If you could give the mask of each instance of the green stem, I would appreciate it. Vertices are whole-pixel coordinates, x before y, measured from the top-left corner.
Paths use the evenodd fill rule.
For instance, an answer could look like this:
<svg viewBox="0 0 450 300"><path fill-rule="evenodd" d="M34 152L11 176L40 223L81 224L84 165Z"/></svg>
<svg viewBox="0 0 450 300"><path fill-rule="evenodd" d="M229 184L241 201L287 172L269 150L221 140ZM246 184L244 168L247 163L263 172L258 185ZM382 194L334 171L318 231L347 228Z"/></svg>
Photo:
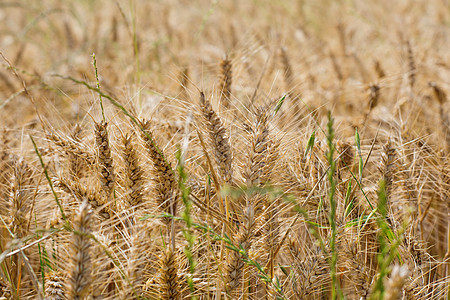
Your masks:
<svg viewBox="0 0 450 300"><path fill-rule="evenodd" d="M96 85L99 90L100 88L100 87L98 75L98 71L97 66L95 53L92 54L93 60L93 64L95 72L96 81ZM99 93L99 98L102 115L103 122L106 122L104 111L103 103L102 99L102 95L100 94Z"/></svg>
<svg viewBox="0 0 450 300"><path fill-rule="evenodd" d="M336 250L336 238L337 234L336 223L336 201L334 196L336 188L336 183L334 175L336 168L336 163L333 158L335 150L335 146L333 143L334 135L333 124L333 120L331 116L331 112L328 112L327 134L327 138L328 150L327 156L330 167L328 171L328 180L330 184L330 190L328 196L330 205L330 209L329 220L331 227L331 235L330 244L331 252L330 267L330 271L332 282L332 300L337 299L337 297L344 298L337 279L337 266L338 254Z"/></svg>
<svg viewBox="0 0 450 300"><path fill-rule="evenodd" d="M53 195L58 206L61 212L61 214L67 225L68 225L68 221L58 197L55 191L51 180L48 174L48 172L38 148L32 136L30 134L30 138L33 144L35 151L38 156L42 167L44 171L45 176L47 180Z"/></svg>

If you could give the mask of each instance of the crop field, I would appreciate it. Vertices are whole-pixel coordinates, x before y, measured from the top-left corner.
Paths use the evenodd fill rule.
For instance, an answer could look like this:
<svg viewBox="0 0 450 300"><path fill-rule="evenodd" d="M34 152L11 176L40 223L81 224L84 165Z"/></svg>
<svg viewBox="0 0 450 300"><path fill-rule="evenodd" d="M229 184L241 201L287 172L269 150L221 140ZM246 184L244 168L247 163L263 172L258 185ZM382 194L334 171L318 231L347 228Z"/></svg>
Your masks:
<svg viewBox="0 0 450 300"><path fill-rule="evenodd" d="M450 299L450 2L446 0L387 1L275 0L40 0L0 0L0 299L143 299L408 299Z"/></svg>

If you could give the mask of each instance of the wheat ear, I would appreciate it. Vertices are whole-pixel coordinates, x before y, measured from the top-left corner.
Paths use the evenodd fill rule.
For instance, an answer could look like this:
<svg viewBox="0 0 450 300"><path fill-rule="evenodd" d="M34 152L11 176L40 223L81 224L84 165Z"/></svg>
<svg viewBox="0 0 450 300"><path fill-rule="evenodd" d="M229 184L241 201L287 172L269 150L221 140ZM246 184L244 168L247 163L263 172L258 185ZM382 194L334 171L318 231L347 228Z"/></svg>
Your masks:
<svg viewBox="0 0 450 300"><path fill-rule="evenodd" d="M67 152L69 163L69 173L73 180L77 179L82 178L88 166L88 165L84 159L76 154L70 151L71 152ZM81 140L80 138L82 131L81 127L77 124L76 124L73 129L72 133L71 134L71 140L72 140L78 144L81 144Z"/></svg>
<svg viewBox="0 0 450 300"><path fill-rule="evenodd" d="M211 143L213 144L215 158L216 162L219 167L219 173L223 179L223 183L231 184L232 180L232 156L231 149L228 136L221 120L217 114L216 114L208 100L207 101L203 92L200 92L200 106L203 117L206 122L206 127L207 127Z"/></svg>
<svg viewBox="0 0 450 300"><path fill-rule="evenodd" d="M107 129L107 122L100 122L95 124L95 137L97 148L97 157L99 176L100 183L103 190L107 198L110 198L113 194L115 182L115 177L111 152L110 144Z"/></svg>
<svg viewBox="0 0 450 300"><path fill-rule="evenodd" d="M369 116L372 111L372 109L376 107L377 106L380 94L380 86L376 84L370 84L367 92L368 94L368 106L367 111L365 115L364 123L366 122Z"/></svg>
<svg viewBox="0 0 450 300"><path fill-rule="evenodd" d="M82 160L89 165L95 165L95 159L90 152L85 150L85 146L77 140L71 139L67 139L52 133L47 135L47 139L62 149L65 153L73 155Z"/></svg>
<svg viewBox="0 0 450 300"><path fill-rule="evenodd" d="M247 186L261 186L267 183L269 180L273 170L274 164L276 160L277 149L279 144L271 139L269 135L269 117L264 109L259 109L256 114L256 122L251 130L249 139L250 141L250 147L247 159L247 167L244 173L244 177L246 181Z"/></svg>
<svg viewBox="0 0 450 300"><path fill-rule="evenodd" d="M219 84L220 96L221 99L226 107L230 106L231 95L232 75L232 64L231 59L230 61L226 55L221 61L220 63L220 67L221 71Z"/></svg>
<svg viewBox="0 0 450 300"><path fill-rule="evenodd" d="M284 77L285 87L288 92L288 96L289 95L291 99L294 95L294 75L292 70L292 66L285 48L281 46L280 51L280 57L281 61L284 71Z"/></svg>
<svg viewBox="0 0 450 300"><path fill-rule="evenodd" d="M244 256L240 252L234 251L230 251L225 266L225 274L224 278L225 282L225 287L228 293L232 293L241 283L242 274L245 264L244 260L243 262ZM251 204L245 209L244 216L244 221L239 232L235 241L237 243L236 246L241 247L243 250L248 251L251 245L252 240L254 236L255 220L255 213L254 208Z"/></svg>
<svg viewBox="0 0 450 300"><path fill-rule="evenodd" d="M98 213L102 218L107 219L111 217L111 211L106 207L104 207L107 201L103 194L98 192L96 189L89 188L81 184L80 181L77 181L65 178L57 178L53 180L54 184L65 192L71 195L81 203L85 200L95 209L98 210Z"/></svg>
<svg viewBox="0 0 450 300"><path fill-rule="evenodd" d="M385 77L386 75L385 71L383 69L379 60L375 60L374 63L374 67L375 71L377 74L378 79L381 79Z"/></svg>
<svg viewBox="0 0 450 300"><path fill-rule="evenodd" d="M91 215L92 215L89 204L85 200L80 206L79 210L75 217L74 221L72 237L70 263L68 273L69 274L67 288L68 299L85 299L91 293L92 281L92 274L91 249L90 236L91 232L90 227Z"/></svg>
<svg viewBox="0 0 450 300"><path fill-rule="evenodd" d="M30 213L33 181L32 172L28 165L23 158L18 158L15 163L13 170L13 177L11 181L10 200L11 201L10 208L10 215L12 218L12 222L10 227L12 231L17 238L22 238L27 234L28 228L28 214Z"/></svg>
<svg viewBox="0 0 450 300"><path fill-rule="evenodd" d="M433 82L429 82L429 85L433 90L435 97L439 104L439 108L440 122L441 124L444 137L446 150L447 154L450 152L450 122L448 114L446 114L444 110L444 106L447 100L447 96L444 90L437 85L437 83Z"/></svg>
<svg viewBox="0 0 450 300"><path fill-rule="evenodd" d="M405 285L405 281L408 275L408 269L405 265L401 266L395 265L392 270L391 275L389 279L386 284L385 288L386 292L383 299L386 300L394 300L398 299L402 292L403 286Z"/></svg>
<svg viewBox="0 0 450 300"><path fill-rule="evenodd" d="M63 300L67 299L66 296L64 289L64 278L62 273L58 271L52 271L50 272L45 274L45 299L48 300Z"/></svg>
<svg viewBox="0 0 450 300"><path fill-rule="evenodd" d="M407 52L408 58L408 82L411 89L412 90L414 86L416 79L416 75L417 71L411 44L409 40L406 43Z"/></svg>
<svg viewBox="0 0 450 300"><path fill-rule="evenodd" d="M396 153L391 141L390 140L383 146L383 150L381 156L381 161L379 166L379 170L385 182L386 191L386 195L389 197L392 191L393 174L395 167L395 161Z"/></svg>
<svg viewBox="0 0 450 300"><path fill-rule="evenodd" d="M177 182L172 168L161 150L157 147L150 129L150 122L148 120L142 124L144 129L148 135L142 133L142 138L150 156L150 158L153 164L153 181L154 185L153 188L154 196L158 205L163 212L175 215L176 213L178 196L177 189ZM163 219L167 224L171 219L165 218Z"/></svg>
<svg viewBox="0 0 450 300"><path fill-rule="evenodd" d="M160 262L160 275L159 280L160 288L161 294L160 292L161 299L166 300L172 300L179 299L181 295L180 291L181 285L181 279L178 272L177 258L174 251L168 249L162 254Z"/></svg>
<svg viewBox="0 0 450 300"><path fill-rule="evenodd" d="M132 143L132 139L130 135L125 135L122 140L123 145L122 154L125 165L125 186L127 193L127 197L129 205L133 207L141 204L143 199L143 171L140 165L137 153L135 148Z"/></svg>

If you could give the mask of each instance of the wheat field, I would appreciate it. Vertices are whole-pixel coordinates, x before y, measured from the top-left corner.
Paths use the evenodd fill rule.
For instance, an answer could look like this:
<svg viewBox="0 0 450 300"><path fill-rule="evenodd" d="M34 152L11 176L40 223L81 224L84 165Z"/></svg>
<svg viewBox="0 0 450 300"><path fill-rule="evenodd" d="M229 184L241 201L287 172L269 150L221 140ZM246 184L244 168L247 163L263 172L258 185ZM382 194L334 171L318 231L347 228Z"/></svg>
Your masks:
<svg viewBox="0 0 450 300"><path fill-rule="evenodd" d="M450 2L446 0L387 1L273 0L150 0L65 0L4 0L0 2L0 169L0 299L433 299L450 299L450 25Z"/></svg>

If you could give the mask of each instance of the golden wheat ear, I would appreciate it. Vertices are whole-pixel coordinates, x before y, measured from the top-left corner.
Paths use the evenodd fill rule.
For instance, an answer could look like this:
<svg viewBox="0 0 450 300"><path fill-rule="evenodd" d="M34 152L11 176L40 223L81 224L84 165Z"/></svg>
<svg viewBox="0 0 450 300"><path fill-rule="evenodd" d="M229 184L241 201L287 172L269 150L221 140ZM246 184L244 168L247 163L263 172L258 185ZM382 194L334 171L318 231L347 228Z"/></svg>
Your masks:
<svg viewBox="0 0 450 300"><path fill-rule="evenodd" d="M110 196L111 198L114 191L115 179L115 175L113 165L113 161L111 151L110 143L107 128L107 122L100 122L95 124L95 137L97 149L97 158L99 177L102 189L109 200Z"/></svg>
<svg viewBox="0 0 450 300"><path fill-rule="evenodd" d="M140 165L138 154L132 142L132 137L129 135L125 135L122 140L123 147L122 148L122 155L125 166L125 172L124 185L126 194L126 198L130 207L136 207L141 205L143 200L143 170Z"/></svg>
<svg viewBox="0 0 450 300"><path fill-rule="evenodd" d="M11 220L10 229L16 238L22 238L27 235L29 228L28 224L29 222L29 215L32 203L31 204L33 193L32 194L34 182L32 170L30 168L23 158L17 158L14 164L12 178L11 177L10 196L10 202L9 204Z"/></svg>
<svg viewBox="0 0 450 300"><path fill-rule="evenodd" d="M130 230L129 245L129 249L127 249L126 266L125 272L126 276L125 278L121 278L123 286L119 291L120 298L134 300L141 299L144 289L146 276L150 273L148 269L149 265L149 256L151 252L152 245L148 241L148 228L147 228L137 221ZM157 268L153 262L151 264L151 268Z"/></svg>
<svg viewBox="0 0 450 300"><path fill-rule="evenodd" d="M385 284L385 288L386 292L384 296L384 300L393 300L398 299L401 297L407 276L408 277L409 272L408 267L405 265L402 266L396 265L392 269L390 277Z"/></svg>
<svg viewBox="0 0 450 300"><path fill-rule="evenodd" d="M160 291L160 295L161 299L166 300L173 300L180 299L181 295L181 278L178 273L178 269L177 258L176 253L170 249L166 249L161 255L160 262L160 274L159 279Z"/></svg>
<svg viewBox="0 0 450 300"><path fill-rule="evenodd" d="M438 86L436 82L429 82L429 85L433 90L434 95L439 104L439 112L441 127L441 131L444 137L445 146L444 147L447 153L449 153L450 151L450 118L448 113L445 113L445 109L444 107L447 101L447 95L444 90L440 87Z"/></svg>
<svg viewBox="0 0 450 300"><path fill-rule="evenodd" d="M385 77L386 75L386 74L379 60L374 60L373 66L377 75L378 79L381 79Z"/></svg>
<svg viewBox="0 0 450 300"><path fill-rule="evenodd" d="M11 294L10 284L8 284L1 276L0 279L0 300L3 300L12 299L12 292Z"/></svg>
<svg viewBox="0 0 450 300"><path fill-rule="evenodd" d="M84 299L92 293L92 272L91 249L91 231L90 227L92 213L89 204L85 200L80 206L78 212L75 216L73 223L73 230L72 234L70 261L67 272L69 274L67 284L67 291L68 299Z"/></svg>
<svg viewBox="0 0 450 300"><path fill-rule="evenodd" d="M99 192L98 189L85 186L78 180L72 180L68 178L61 177L54 180L55 186L56 186L66 193L73 196L79 203L81 203L86 200L92 206L94 210L97 210L97 214L104 220L111 218L113 212L108 208L107 204L107 200L103 193Z"/></svg>
<svg viewBox="0 0 450 300"><path fill-rule="evenodd" d="M64 288L64 283L65 279L62 273L58 271L52 271L45 274L45 300L63 300L67 299L66 294Z"/></svg>
<svg viewBox="0 0 450 300"><path fill-rule="evenodd" d="M73 180L84 178L82 177L87 173L88 165L85 160L74 153L67 153L68 157L69 167L69 174ZM82 136L82 129L80 125L76 124L73 129L71 134L70 135L70 139L76 143L81 144L82 144L81 138Z"/></svg>
<svg viewBox="0 0 450 300"><path fill-rule="evenodd" d="M406 43L407 56L408 60L408 81L410 89L412 90L415 84L416 80L417 70L414 55L412 48L411 42L408 40Z"/></svg>
<svg viewBox="0 0 450 300"><path fill-rule="evenodd" d="M186 65L181 71L179 75L179 94L178 98L182 100L188 100L188 88L190 80L189 75L189 69Z"/></svg>
<svg viewBox="0 0 450 300"><path fill-rule="evenodd" d="M269 116L265 108L261 108L256 112L254 124L249 136L249 146L247 157L247 166L243 173L243 177L245 178L247 186L262 186L269 182L275 165L279 143L269 134Z"/></svg>
<svg viewBox="0 0 450 300"><path fill-rule="evenodd" d="M391 140L387 140L389 141L383 146L383 151L382 151L380 164L378 167L382 177L384 179L386 186L386 194L388 198L391 196L393 179L395 169L395 165L396 151Z"/></svg>
<svg viewBox="0 0 450 300"><path fill-rule="evenodd" d="M213 146L214 150L214 156L217 164L219 168L219 174L223 179L223 183L230 184L232 183L232 175L233 171L232 166L232 154L228 136L227 135L226 130L220 118L213 109L211 104L206 98L202 91L200 94L200 106L204 121L206 122L206 127L209 133L210 141Z"/></svg>
<svg viewBox="0 0 450 300"><path fill-rule="evenodd" d="M221 70L219 84L220 97L221 101L225 107L229 108L230 107L231 95L232 89L231 91L232 79L232 63L230 59L229 60L227 55L221 60L220 64L220 68Z"/></svg>
<svg viewBox="0 0 450 300"><path fill-rule="evenodd" d="M227 293L232 294L242 283L241 279L242 279L245 264L244 259L245 258L239 251L231 250L227 258L224 268L225 274L224 279L224 283ZM241 247L247 252L250 248L251 244L254 237L255 221L255 211L253 205L250 205L245 208L244 215L244 221L234 241L236 247Z"/></svg>
<svg viewBox="0 0 450 300"><path fill-rule="evenodd" d="M167 158L157 145L152 133L150 129L151 125L149 121L143 122L143 127L146 133L141 135L144 145L147 150L153 165L153 194L157 204L161 211L172 215L176 215L177 211L178 197L179 199L177 182L173 168ZM170 218L163 218L163 220L167 225L170 221Z"/></svg>
<svg viewBox="0 0 450 300"><path fill-rule="evenodd" d="M84 145L79 141L75 139L60 136L53 133L47 134L47 139L58 147L67 154L76 157L81 160L86 164L90 166L95 165L95 157L90 152L86 150Z"/></svg>

